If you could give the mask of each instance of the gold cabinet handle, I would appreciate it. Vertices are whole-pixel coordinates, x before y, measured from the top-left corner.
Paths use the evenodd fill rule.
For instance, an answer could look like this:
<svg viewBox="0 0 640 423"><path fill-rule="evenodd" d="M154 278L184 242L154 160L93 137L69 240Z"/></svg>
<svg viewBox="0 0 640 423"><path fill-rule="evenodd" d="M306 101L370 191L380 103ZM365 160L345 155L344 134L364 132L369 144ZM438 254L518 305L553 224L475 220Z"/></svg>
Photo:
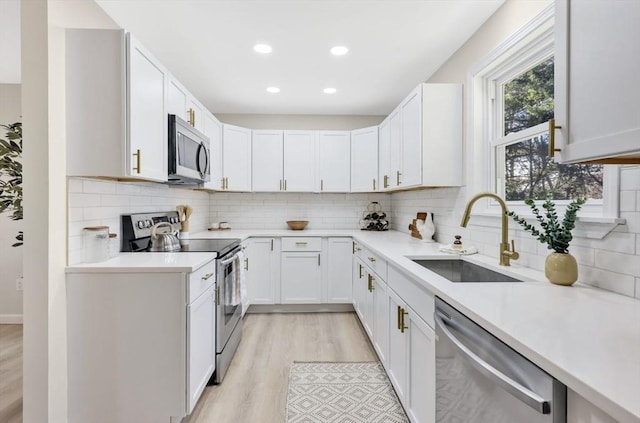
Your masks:
<svg viewBox="0 0 640 423"><path fill-rule="evenodd" d="M324 187L323 181L322 178L320 182L321 182L320 186L321 184L320 190L323 191Z"/></svg>
<svg viewBox="0 0 640 423"><path fill-rule="evenodd" d="M358 264L359 268L359 278L362 279L363 277L363 266L360 264Z"/></svg>
<svg viewBox="0 0 640 423"><path fill-rule="evenodd" d="M196 121L196 114L194 109L192 109L192 126L195 127Z"/></svg>
<svg viewBox="0 0 640 423"><path fill-rule="evenodd" d="M555 156L555 152L559 152L562 150L559 148L555 148L555 131L556 129L560 129L563 127L555 125L555 119L553 118L549 120L549 136L548 155L549 157L553 157Z"/></svg>
<svg viewBox="0 0 640 423"><path fill-rule="evenodd" d="M271 251L275 250L274 249L274 240L272 237L271 242Z"/></svg>
<svg viewBox="0 0 640 423"><path fill-rule="evenodd" d="M397 328L398 330L402 330L401 328L402 312L402 308L399 306L397 306Z"/></svg>
<svg viewBox="0 0 640 423"><path fill-rule="evenodd" d="M321 258L320 256L322 255L318 254L318 266L322 265L321 264Z"/></svg>
<svg viewBox="0 0 640 423"><path fill-rule="evenodd" d="M384 175L383 178L383 186L384 188L388 188L389 184L389 177L388 175Z"/></svg>
<svg viewBox="0 0 640 423"><path fill-rule="evenodd" d="M141 150L137 148L136 153L133 153L133 156L136 156L136 167L133 167L133 170L138 174L142 173L141 172Z"/></svg>
<svg viewBox="0 0 640 423"><path fill-rule="evenodd" d="M202 280L206 280L210 279L213 275L213 273L208 273L206 274L201 277Z"/></svg>
<svg viewBox="0 0 640 423"><path fill-rule="evenodd" d="M405 308L401 308L401 313L400 315L401 319L400 329L401 333L404 333L407 328L408 330L408 328L405 324L405 315L409 315L408 314L404 309Z"/></svg>
<svg viewBox="0 0 640 423"><path fill-rule="evenodd" d="M355 247L356 249L355 245L355 241L352 241L352 254L355 254Z"/></svg>
<svg viewBox="0 0 640 423"><path fill-rule="evenodd" d="M375 263L376 261L376 259L372 257L368 257L368 259L371 263Z"/></svg>
<svg viewBox="0 0 640 423"><path fill-rule="evenodd" d="M402 174L398 169L396 177L398 187L402 182L400 180L400 178Z"/></svg>
<svg viewBox="0 0 640 423"><path fill-rule="evenodd" d="M249 257L245 258L245 271L248 271L249 269L249 258L247 258Z"/></svg>
<svg viewBox="0 0 640 423"><path fill-rule="evenodd" d="M374 177L373 182L373 191L376 191L376 180Z"/></svg>
<svg viewBox="0 0 640 423"><path fill-rule="evenodd" d="M288 180L284 179L284 189L286 192L287 188L287 181Z"/></svg>
<svg viewBox="0 0 640 423"><path fill-rule="evenodd" d="M307 242L302 241L298 241L294 243L297 245L306 245L309 243Z"/></svg>

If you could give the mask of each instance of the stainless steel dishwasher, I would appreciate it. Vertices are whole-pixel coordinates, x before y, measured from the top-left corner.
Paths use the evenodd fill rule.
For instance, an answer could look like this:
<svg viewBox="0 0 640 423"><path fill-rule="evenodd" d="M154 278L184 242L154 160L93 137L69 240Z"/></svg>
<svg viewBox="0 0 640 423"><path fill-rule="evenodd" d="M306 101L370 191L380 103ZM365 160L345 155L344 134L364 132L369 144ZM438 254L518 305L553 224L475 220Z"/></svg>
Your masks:
<svg viewBox="0 0 640 423"><path fill-rule="evenodd" d="M436 422L441 423L543 423L566 423L566 386L541 369L445 302L436 297L435 319L437 340L436 345Z"/></svg>

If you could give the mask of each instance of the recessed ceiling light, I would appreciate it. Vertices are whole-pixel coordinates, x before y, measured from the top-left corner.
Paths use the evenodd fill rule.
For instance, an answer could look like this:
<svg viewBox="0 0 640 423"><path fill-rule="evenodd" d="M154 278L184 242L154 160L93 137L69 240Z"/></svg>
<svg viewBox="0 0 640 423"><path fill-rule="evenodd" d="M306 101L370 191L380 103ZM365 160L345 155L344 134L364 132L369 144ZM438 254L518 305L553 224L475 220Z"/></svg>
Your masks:
<svg viewBox="0 0 640 423"><path fill-rule="evenodd" d="M333 94L337 92L337 89L335 88L326 88L322 91L326 94Z"/></svg>
<svg viewBox="0 0 640 423"><path fill-rule="evenodd" d="M264 44L257 44L253 46L254 51L255 51L262 54L267 54L272 52L272 48L270 45Z"/></svg>
<svg viewBox="0 0 640 423"><path fill-rule="evenodd" d="M273 86L265 88L267 89L265 90L270 93L278 93L280 92L280 88Z"/></svg>
<svg viewBox="0 0 640 423"><path fill-rule="evenodd" d="M339 56L341 55L345 55L349 50L347 47L343 46L335 46L330 49L331 54Z"/></svg>

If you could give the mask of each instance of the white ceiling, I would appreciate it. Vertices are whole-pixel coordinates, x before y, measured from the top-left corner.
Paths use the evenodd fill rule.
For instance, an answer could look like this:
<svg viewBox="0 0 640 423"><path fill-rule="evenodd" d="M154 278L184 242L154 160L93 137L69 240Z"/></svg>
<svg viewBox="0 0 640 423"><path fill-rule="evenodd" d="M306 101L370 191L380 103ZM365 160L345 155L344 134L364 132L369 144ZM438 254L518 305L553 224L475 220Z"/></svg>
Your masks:
<svg viewBox="0 0 640 423"><path fill-rule="evenodd" d="M95 0L122 27L132 32L201 101L214 113L308 114L384 115L389 113L409 91L435 71L503 4L505 0ZM274 52L264 57L251 49L255 43L269 43ZM346 45L350 50L346 56L333 57L328 50L335 45ZM274 85L280 87L280 94L268 94L264 88ZM328 95L321 92L324 87L337 87L337 94Z"/></svg>
<svg viewBox="0 0 640 423"><path fill-rule="evenodd" d="M213 113L386 115L417 84L428 79L506 0L95 0L118 25L132 32ZM0 0L0 82L19 82L19 0ZM266 56L255 53L251 47L258 42L272 44L273 52ZM328 50L335 45L346 45L350 50L346 56L332 56ZM272 84L281 88L280 94L269 94L264 89ZM336 87L338 92L329 96L321 92L325 87Z"/></svg>

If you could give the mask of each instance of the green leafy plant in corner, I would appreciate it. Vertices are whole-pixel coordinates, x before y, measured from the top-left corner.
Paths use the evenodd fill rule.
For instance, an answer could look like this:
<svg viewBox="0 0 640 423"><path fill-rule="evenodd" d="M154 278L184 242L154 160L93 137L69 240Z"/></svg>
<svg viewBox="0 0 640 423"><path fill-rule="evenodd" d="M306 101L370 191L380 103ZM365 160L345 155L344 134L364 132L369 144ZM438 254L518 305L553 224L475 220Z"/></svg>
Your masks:
<svg viewBox="0 0 640 423"><path fill-rule="evenodd" d="M558 219L556 208L551 195L548 195L541 207L545 210L544 217L541 214L540 210L532 199L528 199L524 201L531 209L540 225L541 231L510 210L507 215L511 217L522 226L542 243L547 244L547 248L559 253L568 254L569 244L573 238L571 232L575 227L576 215L579 210L586 201L586 198L579 198L573 201L568 205L562 221Z"/></svg>
<svg viewBox="0 0 640 423"><path fill-rule="evenodd" d="M6 211L11 211L10 220L23 220L23 213L22 164L20 160L22 153L22 124L18 122L12 124L0 126L6 130L6 139L0 138L0 214ZM21 230L16 237L17 242L11 246L15 247L23 245L23 232Z"/></svg>

